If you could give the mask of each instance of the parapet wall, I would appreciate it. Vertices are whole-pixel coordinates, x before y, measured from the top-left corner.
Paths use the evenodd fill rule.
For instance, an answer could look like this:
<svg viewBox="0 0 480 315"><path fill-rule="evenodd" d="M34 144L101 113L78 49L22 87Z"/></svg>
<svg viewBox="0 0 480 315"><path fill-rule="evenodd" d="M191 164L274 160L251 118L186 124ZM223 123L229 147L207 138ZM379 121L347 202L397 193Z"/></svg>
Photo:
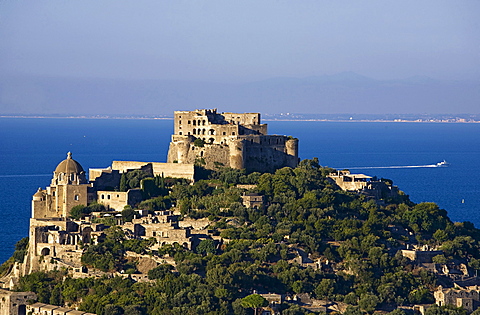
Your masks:
<svg viewBox="0 0 480 315"><path fill-rule="evenodd" d="M112 165L112 169L120 171L121 173L126 172L130 170L140 169L147 164L151 164L153 168L153 172L155 176L159 175L159 176L163 175L165 177L184 178L193 182L194 178L194 167L193 163L189 164L170 163L150 162L128 161L113 161Z"/></svg>

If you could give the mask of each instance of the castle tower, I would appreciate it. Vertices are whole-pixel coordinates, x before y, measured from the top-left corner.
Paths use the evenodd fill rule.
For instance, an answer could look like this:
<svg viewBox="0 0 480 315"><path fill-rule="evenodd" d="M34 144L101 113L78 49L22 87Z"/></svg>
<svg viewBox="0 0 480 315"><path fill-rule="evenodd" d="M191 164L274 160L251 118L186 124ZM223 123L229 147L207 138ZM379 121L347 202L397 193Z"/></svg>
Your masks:
<svg viewBox="0 0 480 315"><path fill-rule="evenodd" d="M199 163L208 169L214 169L222 165L238 169L246 169L250 171L273 171L284 166L295 167L298 163L298 140L282 135L267 135L267 125L261 123L261 117L259 113L220 113L215 110L202 109L193 111L174 111L174 132L170 144L167 161L171 163L190 164Z"/></svg>

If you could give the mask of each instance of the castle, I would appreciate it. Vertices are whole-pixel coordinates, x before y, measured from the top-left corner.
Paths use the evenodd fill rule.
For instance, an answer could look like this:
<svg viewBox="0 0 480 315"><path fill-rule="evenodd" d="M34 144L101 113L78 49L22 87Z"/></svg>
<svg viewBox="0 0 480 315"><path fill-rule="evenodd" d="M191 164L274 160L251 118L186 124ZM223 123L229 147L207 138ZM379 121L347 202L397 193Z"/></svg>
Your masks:
<svg viewBox="0 0 480 315"><path fill-rule="evenodd" d="M217 113L216 109L210 110L205 109L192 111L174 111L174 133L169 147L168 158L168 163L191 164L196 163L210 169L220 166L224 166L239 169L245 169L249 171L270 172L282 167L296 167L299 161L298 154L298 139L281 135L267 135L267 124L261 124L259 113Z"/></svg>
<svg viewBox="0 0 480 315"><path fill-rule="evenodd" d="M195 163L211 169L222 166L253 171L273 171L284 166L295 167L298 163L298 140L291 137L276 135L267 135L267 124L260 124L260 113L237 114L233 113L218 114L215 110L175 111L174 130L168 154L168 162L114 161L108 168L90 168L88 175L79 162L73 159L71 152L55 169L49 186L44 189L40 188L33 196L32 201L28 250L22 263L16 262L8 275L0 280L0 287L13 288L20 277L36 271L64 268L74 277L90 277L105 274L96 270L88 270L81 262L85 244L96 244L105 238L105 233L109 226L99 222L99 218L112 216L128 238L143 239L155 239L155 245L150 246L153 251L166 244L177 244L189 249L194 248L201 240L210 239L219 245L223 242L222 238L206 229L210 220L178 220L179 214L175 209L151 212L138 209L132 222L123 222L119 213L126 206L134 206L144 199L141 189L135 188L120 192L121 177L139 169L151 177L157 176L183 178L193 183L195 179ZM7 297L0 308L10 312L26 313L26 300L36 298L30 293L16 293L4 290ZM88 206L94 203L103 204L110 213L93 213L79 220L70 219L70 212L74 206ZM27 309L33 314L40 313L58 307L36 303ZM250 208L263 205L262 197L246 195ZM149 257L127 253L131 259L144 260L156 265L162 262ZM129 275L138 281L144 281L147 277L145 273Z"/></svg>

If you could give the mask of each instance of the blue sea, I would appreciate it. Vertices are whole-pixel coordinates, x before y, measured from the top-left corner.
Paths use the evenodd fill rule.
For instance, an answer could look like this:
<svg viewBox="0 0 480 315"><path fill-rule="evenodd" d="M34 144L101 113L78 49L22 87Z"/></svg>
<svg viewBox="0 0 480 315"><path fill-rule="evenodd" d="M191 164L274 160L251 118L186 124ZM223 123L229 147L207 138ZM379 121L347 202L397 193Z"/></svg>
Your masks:
<svg viewBox="0 0 480 315"><path fill-rule="evenodd" d="M269 121L269 133L291 135L300 139L299 153L302 158L318 157L322 165L340 169L349 168L355 173L361 173L390 179L415 202L435 202L442 208L447 210L451 219L455 221L470 221L480 228L480 124L401 123ZM173 125L173 120L80 119L0 118L0 245L0 264L13 254L15 242L28 235L31 197L39 187L49 186L55 166L66 157L67 152L71 151L74 159L81 163L84 169L109 166L113 160L165 161ZM447 167L428 167L444 160L451 164Z"/></svg>

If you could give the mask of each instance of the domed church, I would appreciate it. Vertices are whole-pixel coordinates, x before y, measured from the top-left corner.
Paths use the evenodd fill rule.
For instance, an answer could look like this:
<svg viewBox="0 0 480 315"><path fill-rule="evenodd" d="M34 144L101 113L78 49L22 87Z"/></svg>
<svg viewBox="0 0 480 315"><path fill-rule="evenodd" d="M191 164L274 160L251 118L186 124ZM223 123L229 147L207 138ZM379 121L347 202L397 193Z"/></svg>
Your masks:
<svg viewBox="0 0 480 315"><path fill-rule="evenodd" d="M56 217L63 218L67 217L71 208L77 205L86 205L95 199L95 193L88 181L84 170L80 164L72 158L72 153L68 151L67 158L58 164L53 174L51 185L44 190L40 189L33 195L32 206L32 218L47 218Z"/></svg>

